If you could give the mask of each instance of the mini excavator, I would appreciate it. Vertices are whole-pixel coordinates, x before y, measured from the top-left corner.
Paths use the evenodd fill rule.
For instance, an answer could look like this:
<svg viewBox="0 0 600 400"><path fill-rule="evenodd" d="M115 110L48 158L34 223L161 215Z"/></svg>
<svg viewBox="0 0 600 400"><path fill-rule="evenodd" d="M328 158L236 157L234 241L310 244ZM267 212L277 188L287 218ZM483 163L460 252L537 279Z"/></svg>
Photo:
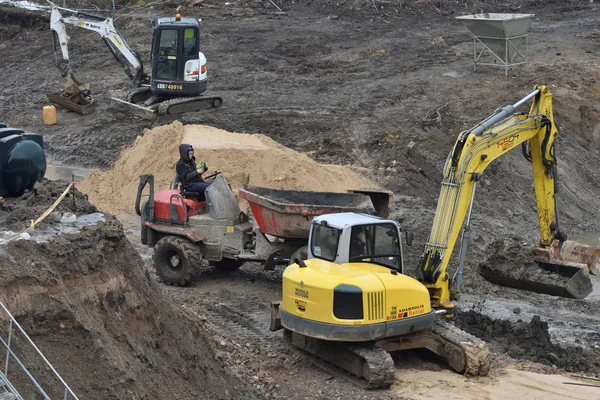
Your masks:
<svg viewBox="0 0 600 400"><path fill-rule="evenodd" d="M335 374L343 370L342 376L367 389L386 389L393 383L395 367L390 352L409 349L424 348L434 352L456 372L468 375L487 375L490 367L489 351L485 343L446 322L454 316L454 301L460 292L464 264L471 233L470 220L477 182L485 169L492 161L521 144L526 158L532 163L539 222L540 240L536 254L541 255L535 260L540 267L569 278L559 293L553 285L545 291L543 285L530 290L577 298L586 297L592 290L590 278L584 268L562 261L559 254L553 251L566 238L559 230L555 207L556 161L554 145L558 133L553 120L551 92L544 86L537 86L534 91L514 105L505 107L474 127L460 134L446 161L443 180L431 234L425 245L416 279L404 274L401 243L402 231L398 223L372 216L353 213L320 216L313 219L309 238L308 257L288 266L283 274L282 300L271 303L271 330L284 329L284 339L328 362L321 365ZM456 274L449 278L448 265L453 249L463 228ZM530 99L534 99L528 114L517 113L516 108ZM406 231L405 236L408 246L412 241L412 234Z"/></svg>
<svg viewBox="0 0 600 400"><path fill-rule="evenodd" d="M59 7L51 3L51 29L54 33L53 38L54 48L61 47L62 59L57 64L62 76L68 78L66 87L63 91L47 95L51 101L84 115L89 113L93 104L87 85L82 85L72 74L68 48L69 37L66 30L66 24L93 31L100 35L107 46L136 88L128 93L126 100L112 98L117 102L127 105L132 112L141 116L153 118L158 115L175 114L204 110L219 107L222 102L221 97L200 95L206 90L207 82L206 56L199 50L200 20L180 16L156 18L153 22L153 29L151 53L151 75L145 73L141 57L130 48L124 37L114 27L112 18L107 18L80 11Z"/></svg>

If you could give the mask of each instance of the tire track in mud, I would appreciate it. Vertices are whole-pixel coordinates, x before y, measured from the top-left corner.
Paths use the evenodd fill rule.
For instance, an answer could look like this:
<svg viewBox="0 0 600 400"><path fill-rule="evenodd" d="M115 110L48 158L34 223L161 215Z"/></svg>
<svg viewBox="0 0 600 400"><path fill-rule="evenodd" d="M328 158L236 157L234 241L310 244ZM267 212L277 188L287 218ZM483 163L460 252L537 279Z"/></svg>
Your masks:
<svg viewBox="0 0 600 400"><path fill-rule="evenodd" d="M215 326L223 329L222 332L224 335L231 336L237 341L258 340L256 341L267 343L266 336L268 330L259 328L260 322L254 319L252 315L246 314L229 305L221 303L214 304L207 301L197 305L197 307L207 318Z"/></svg>

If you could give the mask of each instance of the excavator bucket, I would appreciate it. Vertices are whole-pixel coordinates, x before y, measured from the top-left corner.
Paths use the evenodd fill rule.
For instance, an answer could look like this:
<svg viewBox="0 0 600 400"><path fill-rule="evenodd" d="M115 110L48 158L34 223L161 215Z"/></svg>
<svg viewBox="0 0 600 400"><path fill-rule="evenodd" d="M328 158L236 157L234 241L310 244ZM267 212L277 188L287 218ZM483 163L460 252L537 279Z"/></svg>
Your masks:
<svg viewBox="0 0 600 400"><path fill-rule="evenodd" d="M566 282L562 285L545 285L545 291L540 292L557 296L581 299L589 295L592 291L592 284L585 264L574 265L567 263L562 263L536 259L535 262L543 269L567 278Z"/></svg>
<svg viewBox="0 0 600 400"><path fill-rule="evenodd" d="M587 297L592 291L592 284L589 274L589 265L583 257L577 257L572 254L566 260L562 257L558 256L549 248L536 248L534 259L522 262L509 248L509 253L505 257L495 254L486 262L479 265L479 272L484 278L493 284L562 297L580 299ZM506 259L513 259L513 265L510 269L503 265Z"/></svg>
<svg viewBox="0 0 600 400"><path fill-rule="evenodd" d="M45 94L51 102L64 108L78 113L82 115L90 115L94 110L95 104L95 100L91 98L87 85L81 83L69 72L65 88L57 92Z"/></svg>
<svg viewBox="0 0 600 400"><path fill-rule="evenodd" d="M592 291L592 284L589 276L584 267L565 264L535 259L541 271L547 271L548 274L539 273L523 276L508 274L503 271L491 268L484 264L480 265L480 273L484 278L490 282L501 286L512 287L517 289L563 297L581 299L587 297ZM553 280L552 275L556 275Z"/></svg>

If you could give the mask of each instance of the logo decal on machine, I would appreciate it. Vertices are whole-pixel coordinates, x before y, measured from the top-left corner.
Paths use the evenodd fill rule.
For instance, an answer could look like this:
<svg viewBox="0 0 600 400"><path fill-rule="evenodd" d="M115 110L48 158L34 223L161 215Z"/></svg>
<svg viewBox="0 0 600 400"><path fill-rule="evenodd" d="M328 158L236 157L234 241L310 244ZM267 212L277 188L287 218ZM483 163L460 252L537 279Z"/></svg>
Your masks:
<svg viewBox="0 0 600 400"><path fill-rule="evenodd" d="M123 47L123 43L117 34L112 34L112 38L119 48Z"/></svg>
<svg viewBox="0 0 600 400"><path fill-rule="evenodd" d="M412 317L417 315L424 314L424 305L422 304L420 305L404 308L398 310L396 306L392 306L390 314L387 318L387 320L403 319L405 318Z"/></svg>
<svg viewBox="0 0 600 400"><path fill-rule="evenodd" d="M496 143L497 147L501 149L503 151L507 149L511 144L519 138L519 135L516 133Z"/></svg>
<svg viewBox="0 0 600 400"><path fill-rule="evenodd" d="M304 301L299 300L295 300L295 304L296 304L298 310L303 312L306 311L306 302Z"/></svg>
<svg viewBox="0 0 600 400"><path fill-rule="evenodd" d="M295 295L301 297L305 298L309 298L309 292L306 290L301 289L297 288L295 290Z"/></svg>

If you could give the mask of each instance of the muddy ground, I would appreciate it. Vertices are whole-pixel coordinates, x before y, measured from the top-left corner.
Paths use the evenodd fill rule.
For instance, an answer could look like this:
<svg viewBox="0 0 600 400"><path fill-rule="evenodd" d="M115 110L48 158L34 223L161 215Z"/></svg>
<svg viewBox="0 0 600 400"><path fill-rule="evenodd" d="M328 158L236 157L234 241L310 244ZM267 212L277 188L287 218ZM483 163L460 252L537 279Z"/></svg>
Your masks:
<svg viewBox="0 0 600 400"><path fill-rule="evenodd" d="M258 398L257 394L243 379L227 371L214 350L215 341L198 320L178 304L171 302L149 278L143 261L126 239L120 222L112 215L98 214L79 192L75 192L75 205L68 198L56 209L61 213L72 212L78 217L78 225L56 222L50 219L30 232L29 239L10 242L0 247L0 298L79 398L102 399L154 399L171 397L185 399L209 398L232 399ZM62 388L21 334L13 332L12 349L51 398L63 398ZM35 196L10 200L14 203L19 202L21 207L2 211L9 217L24 210L36 211L38 206L49 207L67 187L67 183L46 181ZM40 398L12 358L8 370L8 376L23 398ZM8 338L8 322L3 311L0 317L2 338ZM80 224L88 218L89 224Z"/></svg>
<svg viewBox="0 0 600 400"><path fill-rule="evenodd" d="M598 73L600 42L576 35L596 30L600 7L587 1L512 1L492 5L485 2L389 2L356 1L277 1L285 15L265 1L207 2L182 7L183 14L203 18L202 45L209 62L210 91L223 97L224 103L219 110L181 118L183 123L203 123L238 132L263 133L285 145L304 152L319 161L351 164L371 169L371 178L394 191L394 211L415 234L415 246L407 250L407 264L415 265L433 219L443 163L458 133L483 119L499 107L516 102L538 84L548 84L553 93L555 118L560 132L557 154L561 186L558 201L561 229L571 236L600 233L599 166L600 162L600 77ZM578 368L598 375L597 356L600 296L600 281L594 278L595 292L584 300L563 299L494 286L479 276L477 269L491 243L501 238L532 246L537 242L537 219L529 163L516 151L495 162L484 174L473 210L474 238L467 261L464 294L459 304L465 311L477 304L478 317L464 320L463 328L489 326L492 334L485 332L503 365L514 358L524 360L519 367L546 372L569 366L509 351L502 343L516 324L529 323L536 314L548 323L549 338L561 346L580 346L593 360ZM0 120L44 135L50 161L80 167L109 167L119 151L146 128L170 122L168 118L150 123L130 116L110 106L109 96L124 96L129 87L126 77L97 37L70 29L73 67L79 79L88 82L99 104L95 114L88 116L59 112L59 124L48 128L41 123L41 108L48 103L43 94L63 86L50 51L51 36L45 25L6 30L0 45L0 67L4 76L0 88ZM389 396L363 393L319 371L302 354L282 346L278 336L267 331L268 301L279 297L280 271L265 273L251 265L227 276L208 272L196 286L186 289L158 286L175 303L185 304L221 333L226 350L222 361L236 370L258 371L248 379L275 395L296 398L322 398ZM529 32L529 63L511 71L507 79L500 69L485 67L472 71L472 36L453 17L478 11L535 13ZM147 61L150 48L151 18L173 14L174 5L168 2L153 7L119 10L115 25ZM429 110L447 103L449 108L439 127L424 131L420 122ZM134 217L122 216L128 236L147 262L151 253L139 246ZM510 322L511 328L496 329L486 318ZM304 385L295 387L300 376Z"/></svg>

